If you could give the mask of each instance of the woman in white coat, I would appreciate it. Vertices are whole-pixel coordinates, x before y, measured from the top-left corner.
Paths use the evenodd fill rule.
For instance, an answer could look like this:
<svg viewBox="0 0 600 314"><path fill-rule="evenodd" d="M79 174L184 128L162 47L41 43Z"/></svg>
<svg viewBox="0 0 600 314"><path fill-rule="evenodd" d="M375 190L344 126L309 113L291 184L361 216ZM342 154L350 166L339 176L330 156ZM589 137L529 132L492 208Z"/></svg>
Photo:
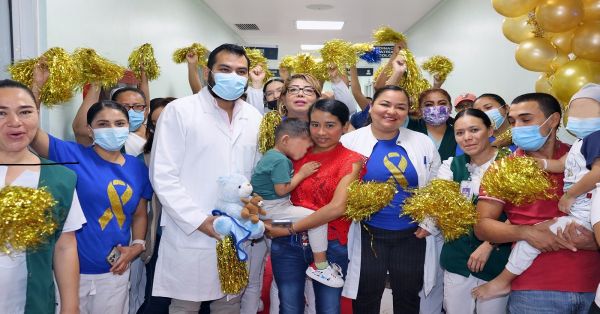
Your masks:
<svg viewBox="0 0 600 314"><path fill-rule="evenodd" d="M389 272L393 294L394 313L419 313L420 303L419 292L423 286L423 277L425 269L426 249L430 242L423 239L428 233L410 221L410 217L400 217L403 199L407 196L407 189L422 186L435 176L440 163L440 158L432 141L425 135L401 127L408 115L409 97L404 90L396 86L385 86L374 95L373 105L369 113L372 121L371 125L342 136L342 143L348 148L370 157L366 165L364 180L384 181L393 178L399 191L389 205L372 216L370 220L352 224L349 236L349 249L350 263L343 295L353 299L353 312L358 313L379 313L381 299L385 286L385 276Z"/></svg>

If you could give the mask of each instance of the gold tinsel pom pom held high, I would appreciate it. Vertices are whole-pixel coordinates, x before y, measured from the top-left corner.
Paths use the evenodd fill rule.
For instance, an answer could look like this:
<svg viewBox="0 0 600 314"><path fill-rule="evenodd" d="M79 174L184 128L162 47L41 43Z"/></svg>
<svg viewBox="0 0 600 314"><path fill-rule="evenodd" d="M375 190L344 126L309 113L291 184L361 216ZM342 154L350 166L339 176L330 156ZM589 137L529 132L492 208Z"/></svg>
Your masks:
<svg viewBox="0 0 600 314"><path fill-rule="evenodd" d="M388 26L384 26L374 30L373 37L375 41L375 44L380 45L388 43L392 43L405 42L406 44L407 39L405 35L401 33L396 31Z"/></svg>
<svg viewBox="0 0 600 314"><path fill-rule="evenodd" d="M207 65L207 57L209 53L208 49L200 43L193 43L191 46L177 49L173 54L172 58L174 62L178 64L186 62L186 57L188 53L193 52L198 56L198 67Z"/></svg>
<svg viewBox="0 0 600 314"><path fill-rule="evenodd" d="M403 206L403 211L402 215L408 215L415 221L420 223L428 219L433 219L440 230L441 230L446 241L451 241L460 237L468 233L477 219L477 214L474 204L460 193L460 183L450 180L434 179L426 186L422 188L414 190L413 195L406 199Z"/></svg>
<svg viewBox="0 0 600 314"><path fill-rule="evenodd" d="M274 147L275 143L275 129L281 124L282 120L281 116L279 112L275 110L269 112L264 115L259 126L258 143L258 148L260 152L264 154L265 152Z"/></svg>
<svg viewBox="0 0 600 314"><path fill-rule="evenodd" d="M49 76L40 93L41 102L50 107L56 104L65 102L71 99L79 76L77 65L68 53L63 48L55 47L50 49L38 58L22 60L8 67L13 79L31 87L33 82L33 69L38 62L41 62L43 66L48 68Z"/></svg>
<svg viewBox="0 0 600 314"><path fill-rule="evenodd" d="M125 72L125 68L118 65L98 55L94 49L84 48L77 48L73 54L73 58L79 69L80 77L78 84L78 88L82 88L86 83L99 82L102 86L107 88L116 85L118 81L122 78Z"/></svg>
<svg viewBox="0 0 600 314"><path fill-rule="evenodd" d="M422 68L433 75L437 75L440 80L445 80L449 74L453 69L453 64L449 58L439 55L437 55L430 58L425 62L423 63Z"/></svg>
<svg viewBox="0 0 600 314"><path fill-rule="evenodd" d="M157 79L160 74L160 68L155 58L153 48L150 43L146 43L139 47L134 50L130 55L128 59L128 66L135 74L138 79L142 78L141 77L142 68L144 68L147 77L149 81Z"/></svg>
<svg viewBox="0 0 600 314"><path fill-rule="evenodd" d="M390 203L397 191L393 183L387 182L362 182L355 180L348 186L348 196L346 212L345 213L346 217L355 221L359 221L367 219L373 214L377 212Z"/></svg>
<svg viewBox="0 0 600 314"><path fill-rule="evenodd" d="M404 57L406 63L407 69L405 73L405 79L401 82L400 86L404 88L408 93L411 98L412 110L418 110L418 98L421 93L431 87L430 83L423 77L419 67L417 64L413 55L408 49L403 49L398 53Z"/></svg>
<svg viewBox="0 0 600 314"><path fill-rule="evenodd" d="M246 267L246 263L239 260L237 255L232 236L228 236L223 239L218 241L217 246L217 263L219 276L222 293L235 295L241 292L248 285L248 272Z"/></svg>
<svg viewBox="0 0 600 314"><path fill-rule="evenodd" d="M248 57L250 60L250 69L254 69L253 68L260 65L265 72L266 76L265 74L264 82L268 81L273 75L272 74L269 70L268 65L268 60L259 49L249 48L245 48L246 53Z"/></svg>
<svg viewBox="0 0 600 314"><path fill-rule="evenodd" d="M0 252L7 254L17 251L23 251L27 249L34 249L46 241L49 236L53 235L57 228L57 224L52 215L52 208L55 204L55 201L50 193L43 189L36 189L14 186L8 186L0 190L0 217L2 217L2 222L0 225Z"/></svg>
<svg viewBox="0 0 600 314"><path fill-rule="evenodd" d="M539 167L534 159L530 157L507 157L497 161L487 170L482 179L481 185L487 196L493 197L517 205L529 204L537 199L552 199L553 197L551 189L555 187L553 182L548 175Z"/></svg>
<svg viewBox="0 0 600 314"><path fill-rule="evenodd" d="M320 52L322 58L324 63L329 66L335 65L342 76L347 66L355 65L358 61L357 51L354 49L350 43L339 39L334 39L326 42Z"/></svg>

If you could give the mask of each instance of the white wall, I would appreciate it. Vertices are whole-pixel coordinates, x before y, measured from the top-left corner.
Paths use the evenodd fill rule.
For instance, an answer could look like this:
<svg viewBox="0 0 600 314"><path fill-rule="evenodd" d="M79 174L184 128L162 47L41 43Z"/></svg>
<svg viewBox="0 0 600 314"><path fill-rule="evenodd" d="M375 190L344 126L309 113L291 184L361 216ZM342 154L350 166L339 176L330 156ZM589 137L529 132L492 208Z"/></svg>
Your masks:
<svg viewBox="0 0 600 314"><path fill-rule="evenodd" d="M242 39L238 36L201 0L126 0L81 1L77 0L44 0L45 12L41 12L40 20L46 20L41 42L45 42L46 47L41 47L42 51L55 46L64 48L71 52L77 47L87 47L95 49L99 54L126 67L129 54L136 47L147 42L153 44L155 55L161 68L161 76L155 81L150 82L150 98L171 96L179 97L191 94L187 79L187 68L185 64L174 64L171 57L175 49L187 46L194 42L199 42L212 49L225 42L243 44ZM49 133L72 140L71 122L82 99L81 93L74 97L70 103L50 111Z"/></svg>
<svg viewBox="0 0 600 314"><path fill-rule="evenodd" d="M453 98L464 92L472 92L477 95L488 92L499 94L508 102L521 94L534 91L534 84L539 74L525 70L516 63L514 56L516 45L504 37L501 29L503 17L494 10L490 0L445 0L406 32L409 47L416 57L422 60L428 57L439 54L449 57L454 62L454 69L443 86Z"/></svg>

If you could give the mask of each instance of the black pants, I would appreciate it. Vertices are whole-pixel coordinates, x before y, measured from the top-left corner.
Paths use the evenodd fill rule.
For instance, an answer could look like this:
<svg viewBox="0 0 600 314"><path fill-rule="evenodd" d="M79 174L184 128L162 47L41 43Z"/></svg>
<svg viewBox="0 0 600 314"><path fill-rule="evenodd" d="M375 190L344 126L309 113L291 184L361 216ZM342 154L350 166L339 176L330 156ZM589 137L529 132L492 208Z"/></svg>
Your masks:
<svg viewBox="0 0 600 314"><path fill-rule="evenodd" d="M385 289L386 279L388 271L393 295L393 307L394 313L408 314L413 313L418 314L420 307L420 298L418 294L422 288L426 244L425 239L417 239L414 234L416 227L408 230L394 231L381 229L361 224L362 232L361 263L360 278L357 298L353 302L353 313L368 314L376 314L380 313L381 298Z"/></svg>

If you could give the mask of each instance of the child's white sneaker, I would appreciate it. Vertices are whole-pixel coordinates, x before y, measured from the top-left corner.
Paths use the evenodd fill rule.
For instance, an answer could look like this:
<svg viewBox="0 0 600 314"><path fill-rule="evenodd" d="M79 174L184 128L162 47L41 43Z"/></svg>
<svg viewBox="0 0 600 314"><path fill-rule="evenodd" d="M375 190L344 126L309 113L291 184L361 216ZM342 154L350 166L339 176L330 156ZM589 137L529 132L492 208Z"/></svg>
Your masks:
<svg viewBox="0 0 600 314"><path fill-rule="evenodd" d="M341 272L341 268L336 264L331 264L326 268L321 270L316 267L314 263L308 267L306 271L306 275L312 279L330 287L337 288L343 287L344 281Z"/></svg>

